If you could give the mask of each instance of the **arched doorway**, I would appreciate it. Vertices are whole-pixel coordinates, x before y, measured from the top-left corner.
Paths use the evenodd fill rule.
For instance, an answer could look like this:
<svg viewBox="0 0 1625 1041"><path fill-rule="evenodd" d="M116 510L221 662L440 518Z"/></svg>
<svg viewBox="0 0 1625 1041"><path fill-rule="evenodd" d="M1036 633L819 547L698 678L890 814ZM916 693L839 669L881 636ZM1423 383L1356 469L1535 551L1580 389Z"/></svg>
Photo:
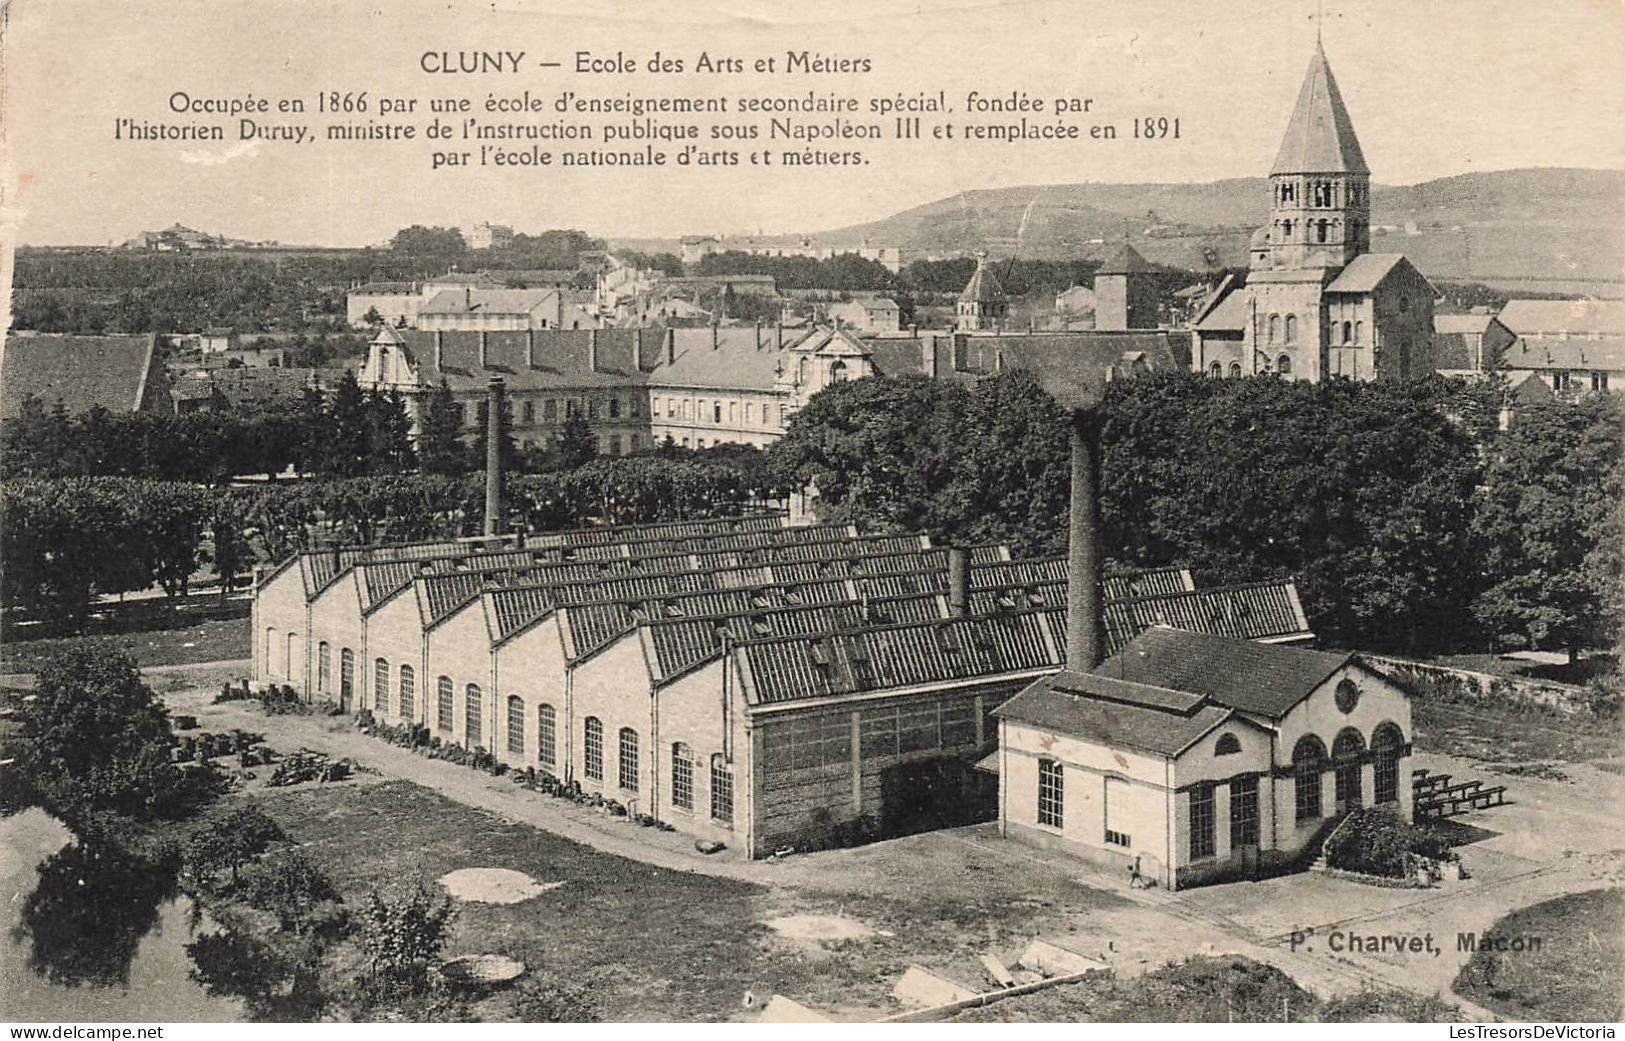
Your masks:
<svg viewBox="0 0 1625 1041"><path fill-rule="evenodd" d="M1365 742L1359 731L1352 728L1344 728L1335 739L1332 752L1335 772L1335 812L1340 815L1358 808L1363 804L1362 772L1365 755Z"/></svg>

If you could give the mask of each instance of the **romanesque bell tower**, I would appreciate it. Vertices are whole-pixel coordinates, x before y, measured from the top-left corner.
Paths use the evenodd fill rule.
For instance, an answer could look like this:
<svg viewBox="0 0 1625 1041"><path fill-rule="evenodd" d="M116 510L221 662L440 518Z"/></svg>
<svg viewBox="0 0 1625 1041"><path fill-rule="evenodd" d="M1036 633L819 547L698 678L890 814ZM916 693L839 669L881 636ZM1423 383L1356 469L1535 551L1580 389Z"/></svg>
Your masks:
<svg viewBox="0 0 1625 1041"><path fill-rule="evenodd" d="M1272 200L1270 224L1255 235L1251 251L1253 269L1340 269L1370 248L1370 173L1323 49L1318 41L1270 175Z"/></svg>

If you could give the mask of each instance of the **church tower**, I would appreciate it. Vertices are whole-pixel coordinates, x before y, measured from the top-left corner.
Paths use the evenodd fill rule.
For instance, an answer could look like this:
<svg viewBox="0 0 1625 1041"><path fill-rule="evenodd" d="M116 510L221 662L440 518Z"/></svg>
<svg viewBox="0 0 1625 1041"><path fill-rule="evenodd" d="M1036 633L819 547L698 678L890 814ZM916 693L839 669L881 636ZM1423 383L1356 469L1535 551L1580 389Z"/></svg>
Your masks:
<svg viewBox="0 0 1625 1041"><path fill-rule="evenodd" d="M1370 175L1349 115L1321 45L1318 41L1270 175L1272 198L1270 223L1253 236L1250 265L1255 269L1341 269L1370 247Z"/></svg>

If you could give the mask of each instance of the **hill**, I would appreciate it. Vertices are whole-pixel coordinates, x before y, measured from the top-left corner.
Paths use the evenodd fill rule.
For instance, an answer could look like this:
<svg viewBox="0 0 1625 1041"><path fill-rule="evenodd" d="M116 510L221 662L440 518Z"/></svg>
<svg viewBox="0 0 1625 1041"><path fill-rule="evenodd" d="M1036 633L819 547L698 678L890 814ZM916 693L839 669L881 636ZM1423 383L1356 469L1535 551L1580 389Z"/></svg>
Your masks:
<svg viewBox="0 0 1625 1041"><path fill-rule="evenodd" d="M883 244L926 255L950 255L981 248L997 256L1041 258L1097 257L1126 236L1152 262L1196 270L1209 266L1244 264L1249 234L1267 219L1269 191L1266 178L1247 178L1200 184L1064 184L967 191L874 221L810 235L821 245ZM1373 190L1373 251L1406 253L1433 279L1550 285L1622 279L1625 261L1625 171L1542 168L1465 174L1406 186L1376 186ZM792 243L803 236L786 234L756 241Z"/></svg>

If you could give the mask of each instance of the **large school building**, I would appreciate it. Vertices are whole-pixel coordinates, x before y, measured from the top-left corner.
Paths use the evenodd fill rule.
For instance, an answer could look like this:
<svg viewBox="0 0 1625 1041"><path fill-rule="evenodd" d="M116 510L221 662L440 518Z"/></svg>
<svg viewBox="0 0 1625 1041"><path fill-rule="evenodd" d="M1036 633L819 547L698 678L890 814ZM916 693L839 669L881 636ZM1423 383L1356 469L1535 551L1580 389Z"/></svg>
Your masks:
<svg viewBox="0 0 1625 1041"><path fill-rule="evenodd" d="M786 526L778 517L750 517L300 553L260 576L253 607L254 677L395 724L416 724L441 741L485 749L513 768L531 767L692 833L760 856L783 847L807 848L994 815L998 781L986 768L999 738L993 710L1035 679L1054 674L1064 658L1065 567L1060 559L1014 560L1003 546L972 547L958 583L948 550L919 535L864 535L841 525ZM1289 581L1200 590L1183 569L1165 568L1106 580L1105 636L1114 649L1150 626L1176 624L1251 639L1294 641L1312 636Z"/></svg>

